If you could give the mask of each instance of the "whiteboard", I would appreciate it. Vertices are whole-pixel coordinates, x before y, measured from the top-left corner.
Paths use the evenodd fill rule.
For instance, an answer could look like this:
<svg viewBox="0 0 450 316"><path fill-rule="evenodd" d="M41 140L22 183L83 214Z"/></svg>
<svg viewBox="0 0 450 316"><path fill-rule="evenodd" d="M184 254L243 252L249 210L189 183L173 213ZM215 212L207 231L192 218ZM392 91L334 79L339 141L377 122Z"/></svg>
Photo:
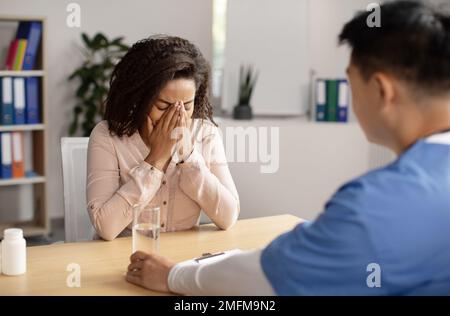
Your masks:
<svg viewBox="0 0 450 316"><path fill-rule="evenodd" d="M242 64L252 64L259 72L259 78L251 102L254 114L267 115L298 115L306 113L308 108L310 84L308 27L309 23L309 9L308 0L228 0L227 14L226 41L224 56L224 65L222 102L222 109L230 114L237 101L238 95L239 69Z"/></svg>

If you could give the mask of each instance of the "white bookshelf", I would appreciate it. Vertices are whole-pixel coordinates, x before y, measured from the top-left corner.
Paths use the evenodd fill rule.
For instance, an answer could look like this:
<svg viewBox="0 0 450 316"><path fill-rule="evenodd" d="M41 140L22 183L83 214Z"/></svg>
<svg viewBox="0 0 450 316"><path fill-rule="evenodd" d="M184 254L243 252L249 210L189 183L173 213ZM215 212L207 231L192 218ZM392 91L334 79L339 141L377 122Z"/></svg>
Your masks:
<svg viewBox="0 0 450 316"><path fill-rule="evenodd" d="M0 76L17 77L43 77L45 74L45 72L40 70L34 70L22 71L4 70L0 70Z"/></svg>
<svg viewBox="0 0 450 316"><path fill-rule="evenodd" d="M46 178L42 176L35 176L33 177L16 178L10 179L0 179L0 186L7 186L16 185L29 184L40 183L44 183L46 182Z"/></svg>
<svg viewBox="0 0 450 316"><path fill-rule="evenodd" d="M22 125L0 125L0 132L4 132L23 131L34 131L43 130L45 129L45 125L43 124L26 124ZM1 74L0 76L1 78Z"/></svg>
<svg viewBox="0 0 450 316"><path fill-rule="evenodd" d="M38 77L40 81L40 109L41 124L9 125L0 125L0 132L23 132L25 136L25 164L29 163L36 175L22 178L0 179L0 209L2 217L0 219L0 239L3 234L3 230L10 227L22 228L26 237L46 235L50 232L49 214L47 208L47 152L46 148L47 138L46 70L45 58L46 36L46 22L45 17L31 16L10 16L0 15L0 49L9 48L11 37L11 30L15 30L20 21L38 21L42 23L42 33L40 45L34 70L20 71L0 70L0 77ZM4 211L10 212L7 216L14 217L14 212L21 214L25 211L26 215L22 219L4 220ZM4 67L4 56L2 56L0 67Z"/></svg>

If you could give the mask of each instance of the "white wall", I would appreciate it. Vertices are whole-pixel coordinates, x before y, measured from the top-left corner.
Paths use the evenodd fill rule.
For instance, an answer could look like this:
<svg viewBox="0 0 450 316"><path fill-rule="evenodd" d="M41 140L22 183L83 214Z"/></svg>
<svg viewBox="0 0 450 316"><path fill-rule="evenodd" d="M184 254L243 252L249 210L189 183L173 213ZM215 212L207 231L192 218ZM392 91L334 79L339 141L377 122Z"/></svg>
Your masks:
<svg viewBox="0 0 450 316"><path fill-rule="evenodd" d="M129 0L125 1L91 0L79 0L73 1L81 6L81 28L70 28L66 26L66 6L72 1L54 0L0 0L0 12L4 15L38 15L47 17L47 27L48 117L49 126L48 151L49 166L48 179L49 201L48 205L50 213L53 217L63 216L63 202L62 179L60 151L60 138L66 135L72 109L75 103L73 96L75 87L73 83L69 84L67 80L68 75L82 62L82 55L79 49L81 44L80 37L81 32L86 32L91 35L100 30L111 37L124 35L126 42L130 44L155 33L162 33L184 37L192 41L199 46L207 59L211 61L212 51L212 4L210 0L197 0L193 1L179 0Z"/></svg>
<svg viewBox="0 0 450 316"><path fill-rule="evenodd" d="M309 69L310 65L308 41L309 0L228 0L227 15L227 37L225 51L225 60L222 104L222 108L230 112L237 103L238 95L239 70L242 65L252 65L259 74L251 102L254 114L298 115L303 113L307 110L308 96L310 81Z"/></svg>
<svg viewBox="0 0 450 316"><path fill-rule="evenodd" d="M278 115L303 114L307 111L310 90L311 72L314 71L319 76L344 77L348 59L348 48L338 46L338 36L345 22L349 21L358 10L366 10L367 4L374 1L366 0L228 0L227 35L222 103L222 108L229 113L237 103L239 68L241 64L252 64L260 73L251 103L254 113Z"/></svg>
<svg viewBox="0 0 450 316"><path fill-rule="evenodd" d="M229 166L239 192L241 205L241 218L248 218L290 213L305 219L313 219L322 211L325 203L342 184L355 177L367 171L369 166L369 145L359 125L355 123L346 124L334 123L315 123L296 118L289 119L261 119L257 121L237 121L229 119L222 119L218 122L223 131L223 137L227 145L227 134L224 128L239 126L246 128L275 127L279 128L279 169L274 173L262 173L260 168L263 164L259 158L257 162L236 162L238 159L230 160ZM264 133L257 133L260 138ZM271 143L275 140L269 138ZM225 146L227 151L231 149Z"/></svg>
<svg viewBox="0 0 450 316"><path fill-rule="evenodd" d="M310 4L310 25L310 48L311 64L314 70L316 70L318 75L323 76L345 76L345 72L348 62L349 49L344 46L338 46L338 37L345 23L349 21L354 16L357 11L366 10L368 4L374 2L370 0L309 0Z"/></svg>

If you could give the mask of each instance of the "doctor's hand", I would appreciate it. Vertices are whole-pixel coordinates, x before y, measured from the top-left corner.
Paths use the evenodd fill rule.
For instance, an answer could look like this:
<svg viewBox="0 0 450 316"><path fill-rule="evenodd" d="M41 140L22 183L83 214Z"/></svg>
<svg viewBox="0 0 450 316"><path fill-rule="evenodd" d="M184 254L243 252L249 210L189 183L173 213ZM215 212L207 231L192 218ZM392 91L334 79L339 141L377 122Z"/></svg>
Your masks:
<svg viewBox="0 0 450 316"><path fill-rule="evenodd" d="M127 281L136 285L152 290L163 292L170 292L168 285L168 279L169 273L175 263L164 257L154 253L150 254L139 251L136 251L130 258L130 262L127 273L126 278Z"/></svg>

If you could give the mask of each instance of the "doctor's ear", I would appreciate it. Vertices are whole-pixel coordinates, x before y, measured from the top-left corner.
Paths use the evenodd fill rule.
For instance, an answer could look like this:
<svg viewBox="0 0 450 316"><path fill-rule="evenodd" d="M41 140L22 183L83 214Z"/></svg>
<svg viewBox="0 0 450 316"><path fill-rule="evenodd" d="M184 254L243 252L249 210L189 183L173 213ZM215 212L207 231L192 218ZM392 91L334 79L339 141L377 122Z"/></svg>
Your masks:
<svg viewBox="0 0 450 316"><path fill-rule="evenodd" d="M394 103L396 96L396 86L394 78L386 74L381 72L373 73L372 79L375 90L376 88L375 94L379 99L379 103L381 107L392 105Z"/></svg>

